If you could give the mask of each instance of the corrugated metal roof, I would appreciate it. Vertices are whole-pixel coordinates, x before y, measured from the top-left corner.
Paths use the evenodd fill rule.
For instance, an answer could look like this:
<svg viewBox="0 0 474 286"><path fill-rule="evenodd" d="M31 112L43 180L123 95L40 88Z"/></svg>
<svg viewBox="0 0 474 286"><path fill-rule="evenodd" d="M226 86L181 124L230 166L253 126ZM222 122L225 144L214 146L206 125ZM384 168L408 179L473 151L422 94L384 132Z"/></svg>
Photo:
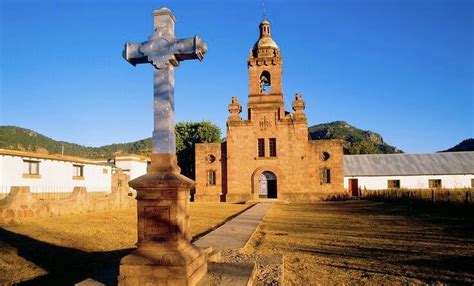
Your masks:
<svg viewBox="0 0 474 286"><path fill-rule="evenodd" d="M344 176L373 176L396 175L430 175L453 174L474 174L474 152L447 152L443 153L421 154L384 154L362 155L344 155Z"/></svg>

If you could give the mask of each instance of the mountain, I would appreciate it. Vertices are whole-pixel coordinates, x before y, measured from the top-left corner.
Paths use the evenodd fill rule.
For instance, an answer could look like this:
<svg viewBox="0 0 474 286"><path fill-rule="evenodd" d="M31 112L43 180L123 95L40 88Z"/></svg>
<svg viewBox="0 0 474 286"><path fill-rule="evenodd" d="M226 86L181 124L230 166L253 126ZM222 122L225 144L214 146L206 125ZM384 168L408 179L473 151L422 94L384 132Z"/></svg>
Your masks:
<svg viewBox="0 0 474 286"><path fill-rule="evenodd" d="M125 153L145 155L150 155L152 145L151 138L149 138L129 143L114 144L97 147L89 147L62 141L58 141L31 130L13 126L0 126L0 148L5 149L36 152L54 154L60 154L64 146L64 155L76 156L90 158L110 158L115 154ZM309 127L310 138L314 140L321 139L345 139L344 152L346 154L399 153L403 152L396 148L385 143L380 135L371 131L365 131L354 127L342 121L334 122L316 125Z"/></svg>
<svg viewBox="0 0 474 286"><path fill-rule="evenodd" d="M382 136L372 131L361 130L343 121L337 121L328 123L316 125L309 127L309 135L312 140L325 139L340 139L345 140L344 149L344 154L383 154L402 153L404 152L384 142Z"/></svg>
<svg viewBox="0 0 474 286"><path fill-rule="evenodd" d="M469 138L469 139L464 140L455 146L446 150L439 152L451 152L470 151L474 151L474 140L473 138Z"/></svg>
<svg viewBox="0 0 474 286"><path fill-rule="evenodd" d="M61 154L63 146L64 148L64 155L76 156L90 158L110 158L113 154L122 153L127 153L149 155L151 152L151 138L141 140L129 143L113 144L100 147L88 147L72 143L62 141L58 141L31 130L13 126L0 126L0 148L5 149L54 154Z"/></svg>

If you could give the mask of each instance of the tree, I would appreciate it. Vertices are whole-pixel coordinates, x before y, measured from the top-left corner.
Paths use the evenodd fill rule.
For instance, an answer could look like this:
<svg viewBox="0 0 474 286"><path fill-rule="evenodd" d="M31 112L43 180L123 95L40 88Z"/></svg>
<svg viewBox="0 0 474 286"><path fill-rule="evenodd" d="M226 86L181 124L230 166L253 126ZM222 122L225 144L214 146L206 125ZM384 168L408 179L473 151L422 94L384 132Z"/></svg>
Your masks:
<svg viewBox="0 0 474 286"><path fill-rule="evenodd" d="M380 151L374 143L369 141L360 141L352 144L348 149L348 153L351 154L378 154L381 152Z"/></svg>
<svg viewBox="0 0 474 286"><path fill-rule="evenodd" d="M185 122L177 123L175 127L176 139L176 144L178 163L181 169L182 174L192 179L195 179L195 143L215 143L220 142L221 132L219 127L208 121L203 121L201 122Z"/></svg>

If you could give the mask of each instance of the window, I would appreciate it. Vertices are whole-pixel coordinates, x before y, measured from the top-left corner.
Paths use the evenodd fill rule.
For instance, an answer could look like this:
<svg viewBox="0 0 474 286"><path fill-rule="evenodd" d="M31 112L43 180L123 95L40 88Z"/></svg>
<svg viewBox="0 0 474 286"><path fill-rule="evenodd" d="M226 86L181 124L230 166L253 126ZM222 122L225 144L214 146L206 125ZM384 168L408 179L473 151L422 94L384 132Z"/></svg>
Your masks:
<svg viewBox="0 0 474 286"><path fill-rule="evenodd" d="M389 180L388 179L387 184L388 189L399 189L400 187L400 180Z"/></svg>
<svg viewBox="0 0 474 286"><path fill-rule="evenodd" d="M83 177L84 173L83 172L83 167L85 166L79 165L73 165L73 177Z"/></svg>
<svg viewBox="0 0 474 286"><path fill-rule="evenodd" d="M24 172L25 175L39 175L39 161L28 160L24 160L25 171Z"/></svg>
<svg viewBox="0 0 474 286"><path fill-rule="evenodd" d="M207 174L208 185L216 185L216 172L213 170L209 170L208 169Z"/></svg>
<svg viewBox="0 0 474 286"><path fill-rule="evenodd" d="M441 188L442 186L442 180L440 179L430 179L429 182L429 188Z"/></svg>
<svg viewBox="0 0 474 286"><path fill-rule="evenodd" d="M214 155L210 154L207 156L207 161L208 163L212 163L215 162L216 158Z"/></svg>
<svg viewBox="0 0 474 286"><path fill-rule="evenodd" d="M265 157L265 140L263 138L259 138L258 141L258 157Z"/></svg>
<svg viewBox="0 0 474 286"><path fill-rule="evenodd" d="M323 152L321 158L322 156L322 160L324 161L326 161L330 158L330 154L327 152Z"/></svg>
<svg viewBox="0 0 474 286"><path fill-rule="evenodd" d="M269 147L270 157L276 157L276 138L270 138L269 141Z"/></svg>
<svg viewBox="0 0 474 286"><path fill-rule="evenodd" d="M330 184L331 182L330 169L326 168L322 168L324 169L321 169L321 184Z"/></svg>

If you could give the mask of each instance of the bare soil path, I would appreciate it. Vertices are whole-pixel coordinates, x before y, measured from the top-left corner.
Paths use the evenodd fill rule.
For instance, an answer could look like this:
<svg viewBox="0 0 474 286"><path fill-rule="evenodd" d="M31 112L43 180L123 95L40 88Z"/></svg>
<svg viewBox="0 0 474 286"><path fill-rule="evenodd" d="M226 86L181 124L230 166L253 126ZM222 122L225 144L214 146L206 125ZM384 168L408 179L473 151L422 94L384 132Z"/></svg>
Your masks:
<svg viewBox="0 0 474 286"><path fill-rule="evenodd" d="M261 221L263 217L271 206L271 203L259 203L237 216L220 227L195 241L194 244L200 247L211 247L215 250L234 249L239 249L244 247L255 231L258 225Z"/></svg>

